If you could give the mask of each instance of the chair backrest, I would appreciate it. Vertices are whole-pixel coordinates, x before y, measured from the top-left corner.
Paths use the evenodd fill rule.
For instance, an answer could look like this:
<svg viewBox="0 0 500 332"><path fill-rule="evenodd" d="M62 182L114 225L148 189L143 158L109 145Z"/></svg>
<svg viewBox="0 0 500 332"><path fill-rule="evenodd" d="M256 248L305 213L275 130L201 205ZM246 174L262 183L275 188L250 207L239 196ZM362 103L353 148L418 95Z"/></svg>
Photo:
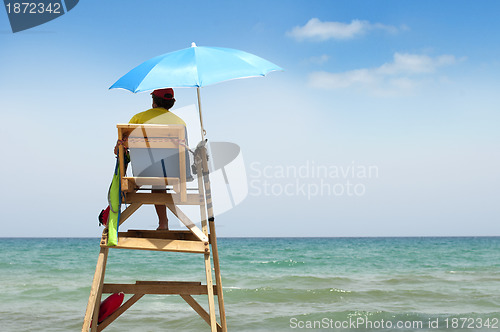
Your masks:
<svg viewBox="0 0 500 332"><path fill-rule="evenodd" d="M124 147L128 148L130 153L130 160L133 174L133 178L126 178L123 173L122 178L131 180L135 186L150 185L157 188L167 185L172 185L180 191L185 191L186 182L192 179L188 152L187 148L186 129L184 125L175 124L169 125L143 124L118 124L117 126L120 140L124 141Z"/></svg>

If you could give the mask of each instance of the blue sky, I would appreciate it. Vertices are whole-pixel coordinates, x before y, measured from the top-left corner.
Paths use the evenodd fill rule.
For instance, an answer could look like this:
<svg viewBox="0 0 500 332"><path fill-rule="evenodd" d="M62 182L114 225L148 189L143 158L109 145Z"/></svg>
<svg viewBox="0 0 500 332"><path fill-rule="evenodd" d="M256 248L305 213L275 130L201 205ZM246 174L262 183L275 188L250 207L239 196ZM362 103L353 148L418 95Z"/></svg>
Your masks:
<svg viewBox="0 0 500 332"><path fill-rule="evenodd" d="M230 47L256 54L285 68L266 77L232 81L202 88L205 123L210 140L235 142L242 147L250 193L239 206L217 217L219 236L415 236L500 235L500 190L500 110L498 94L500 67L498 2L432 1L109 1L82 1L69 13L38 27L13 35L5 11L0 9L0 78L3 156L0 168L4 187L1 196L1 236L100 236L96 215L106 204L106 194L114 164L115 125L150 106L149 93L135 94L107 88L134 66L152 57L192 45ZM143 208L133 226L154 228L156 221L153 208ZM196 103L195 89L176 89L177 108ZM282 169L294 170L327 168L330 172L321 176L282 176ZM333 170L361 170L376 166L377 173L364 177L359 173L335 177ZM358 186L358 195L347 195L348 183ZM304 196L303 188L314 190Z"/></svg>

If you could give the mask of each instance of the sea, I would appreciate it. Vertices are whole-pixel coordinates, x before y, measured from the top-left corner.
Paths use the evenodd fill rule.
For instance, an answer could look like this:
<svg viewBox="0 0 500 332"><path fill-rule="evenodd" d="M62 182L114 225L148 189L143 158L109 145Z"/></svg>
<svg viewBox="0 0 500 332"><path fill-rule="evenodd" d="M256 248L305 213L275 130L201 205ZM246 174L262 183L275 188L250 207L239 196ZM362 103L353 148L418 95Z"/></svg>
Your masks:
<svg viewBox="0 0 500 332"><path fill-rule="evenodd" d="M500 237L390 237L386 238L219 238L218 242L228 331L295 331L299 330L364 331L500 331ZM99 250L99 238L0 238L0 331L81 331L85 311ZM105 282L132 283L139 280L204 281L203 257L197 254L120 250L110 250ZM209 331L209 326L177 295L146 295L104 331ZM195 296L201 304L207 308L207 296Z"/></svg>

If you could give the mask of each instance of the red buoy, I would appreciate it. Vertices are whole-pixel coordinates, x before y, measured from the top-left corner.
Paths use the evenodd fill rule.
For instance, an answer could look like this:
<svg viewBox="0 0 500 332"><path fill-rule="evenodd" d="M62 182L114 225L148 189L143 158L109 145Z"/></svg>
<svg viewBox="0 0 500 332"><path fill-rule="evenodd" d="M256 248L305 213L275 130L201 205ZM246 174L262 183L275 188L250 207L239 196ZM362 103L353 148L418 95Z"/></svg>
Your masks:
<svg viewBox="0 0 500 332"><path fill-rule="evenodd" d="M106 319L108 317L120 307L124 299L124 293L120 292L121 293L115 293L111 295L103 301L101 302L100 306L98 319L98 323L100 323Z"/></svg>

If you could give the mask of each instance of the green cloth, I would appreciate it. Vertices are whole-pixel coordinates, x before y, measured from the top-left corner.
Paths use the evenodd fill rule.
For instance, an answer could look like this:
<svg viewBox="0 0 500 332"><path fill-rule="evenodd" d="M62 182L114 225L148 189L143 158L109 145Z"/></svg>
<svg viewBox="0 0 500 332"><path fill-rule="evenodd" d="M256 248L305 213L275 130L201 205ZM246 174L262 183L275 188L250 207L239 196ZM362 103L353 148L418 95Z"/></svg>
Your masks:
<svg viewBox="0 0 500 332"><path fill-rule="evenodd" d="M116 246L118 242L118 229L121 209L120 170L118 160L117 163L108 195L110 210L107 227L108 227L108 235L107 246Z"/></svg>

